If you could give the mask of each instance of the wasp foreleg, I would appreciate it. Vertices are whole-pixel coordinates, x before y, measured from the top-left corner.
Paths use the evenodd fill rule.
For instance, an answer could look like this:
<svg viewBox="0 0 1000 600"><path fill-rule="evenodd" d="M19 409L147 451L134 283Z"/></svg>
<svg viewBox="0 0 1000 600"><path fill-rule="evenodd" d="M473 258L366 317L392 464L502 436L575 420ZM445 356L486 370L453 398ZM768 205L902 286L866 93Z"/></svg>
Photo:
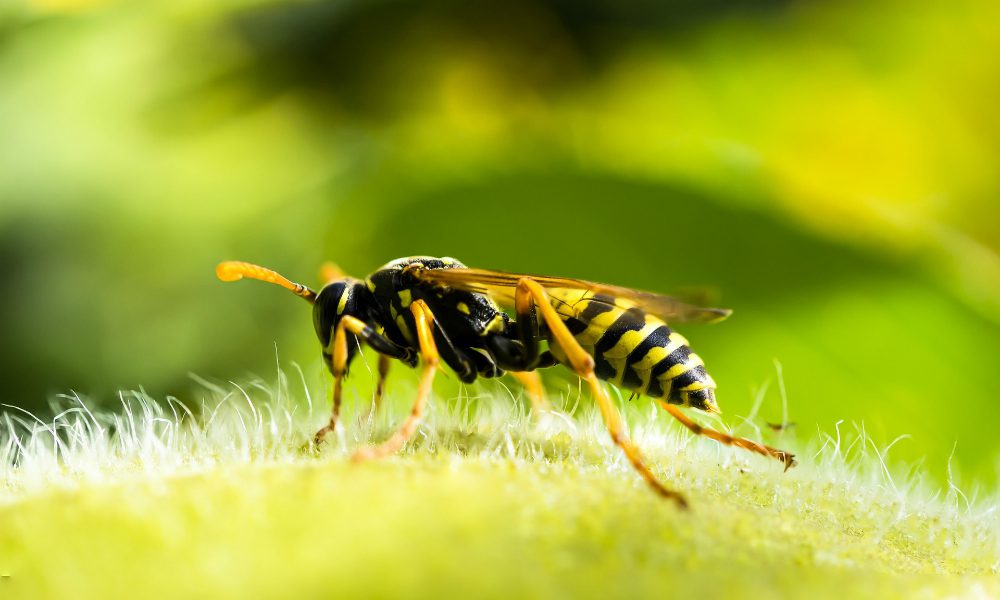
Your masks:
<svg viewBox="0 0 1000 600"><path fill-rule="evenodd" d="M373 399L372 408L372 413L377 413L380 409L385 390L386 382L391 365L390 357L380 354L378 365L378 378L376 388Z"/></svg>
<svg viewBox="0 0 1000 600"><path fill-rule="evenodd" d="M385 390L386 382L391 365L391 358L385 355L380 354L378 362L378 377L372 400L368 411L361 420L366 421L372 419L380 410Z"/></svg>
<svg viewBox="0 0 1000 600"><path fill-rule="evenodd" d="M374 329L355 317L348 315L343 315L338 323L331 344L332 348L330 366L334 381L332 396L332 409L329 422L314 435L313 444L319 446L327 434L335 430L340 413L342 400L342 381L347 371L348 353L348 332L363 340L387 360L393 358L409 362L413 360L412 352L408 349L398 345L377 333ZM378 389L384 389L384 376L388 370L387 366L385 372L380 368ZM377 389L376 396L380 395Z"/></svg>

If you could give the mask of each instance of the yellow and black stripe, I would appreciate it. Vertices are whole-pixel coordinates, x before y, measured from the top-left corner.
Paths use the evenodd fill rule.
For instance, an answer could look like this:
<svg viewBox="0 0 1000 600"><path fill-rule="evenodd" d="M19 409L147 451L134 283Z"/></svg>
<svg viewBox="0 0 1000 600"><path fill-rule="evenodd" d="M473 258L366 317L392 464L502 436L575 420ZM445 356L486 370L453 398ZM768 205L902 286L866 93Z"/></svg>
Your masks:
<svg viewBox="0 0 1000 600"><path fill-rule="evenodd" d="M716 410L714 399L715 383L705 369L702 359L692 351L686 339L658 318L648 314L627 300L607 295L574 289L548 289L553 306L577 341L595 360L595 373L601 379L635 392L676 404L686 404L705 410ZM549 350L562 363L566 358L560 348L554 346Z"/></svg>

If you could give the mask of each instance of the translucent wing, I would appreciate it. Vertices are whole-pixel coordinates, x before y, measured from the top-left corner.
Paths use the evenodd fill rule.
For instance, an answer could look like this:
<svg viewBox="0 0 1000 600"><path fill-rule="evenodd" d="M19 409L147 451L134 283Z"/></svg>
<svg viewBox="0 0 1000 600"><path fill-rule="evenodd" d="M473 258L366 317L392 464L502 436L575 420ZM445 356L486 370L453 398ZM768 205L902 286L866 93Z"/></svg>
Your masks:
<svg viewBox="0 0 1000 600"><path fill-rule="evenodd" d="M577 289L589 291L596 295L608 297L606 301L610 304L627 307L634 306L672 323L710 323L723 320L731 314L732 310L696 306L672 297L623 287L569 278L520 274L481 269L455 268L451 269L422 269L414 273L420 280L472 292L487 294L503 305L513 306L515 285L522 278L530 278L549 289ZM600 298L589 300L600 302Z"/></svg>

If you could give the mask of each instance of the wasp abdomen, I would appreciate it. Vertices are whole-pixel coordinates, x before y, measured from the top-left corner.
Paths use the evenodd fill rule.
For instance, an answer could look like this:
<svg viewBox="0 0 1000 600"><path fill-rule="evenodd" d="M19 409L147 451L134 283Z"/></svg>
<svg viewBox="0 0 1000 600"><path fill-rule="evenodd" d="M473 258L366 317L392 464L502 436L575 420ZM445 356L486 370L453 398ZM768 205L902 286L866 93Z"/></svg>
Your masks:
<svg viewBox="0 0 1000 600"><path fill-rule="evenodd" d="M663 321L620 299L578 290L550 290L554 306L578 342L595 359L595 372L598 377L615 385L655 398L678 404L700 405L712 397L715 383L705 370L702 359L692 351L686 339L680 334L670 329ZM557 359L564 360L560 348L550 348Z"/></svg>

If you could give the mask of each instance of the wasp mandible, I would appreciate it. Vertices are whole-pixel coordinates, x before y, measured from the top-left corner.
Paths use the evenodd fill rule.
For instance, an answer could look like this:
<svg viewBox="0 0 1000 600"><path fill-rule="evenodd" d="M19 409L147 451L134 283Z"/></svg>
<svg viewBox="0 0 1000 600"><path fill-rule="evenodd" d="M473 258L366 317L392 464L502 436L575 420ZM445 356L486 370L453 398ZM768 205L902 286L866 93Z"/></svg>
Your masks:
<svg viewBox="0 0 1000 600"><path fill-rule="evenodd" d="M620 414L600 382L604 381L650 397L693 433L783 461L786 469L796 464L791 453L696 424L678 408L687 406L708 412L719 412L715 397L716 385L686 339L666 323L714 322L728 317L730 310L694 306L668 296L570 278L518 274L469 268L454 259L416 256L393 260L361 281L328 267L325 285L318 293L265 268L243 262L228 261L217 265L216 275L225 282L247 277L278 284L313 304L313 323L322 347L323 360L334 377L332 418L313 438L317 445L336 426L340 410L343 380L362 340L380 355L375 403L381 396L392 358L415 368L422 361L422 373L416 399L408 417L386 442L354 453L355 461L393 454L412 436L422 417L436 371L442 361L465 383L510 372L526 384L534 403L541 402L541 385L535 370L563 364L587 382L612 439L648 484L660 495L686 507L684 496L662 484L647 466L638 449L625 433ZM503 305L514 312L514 320L501 309Z"/></svg>

